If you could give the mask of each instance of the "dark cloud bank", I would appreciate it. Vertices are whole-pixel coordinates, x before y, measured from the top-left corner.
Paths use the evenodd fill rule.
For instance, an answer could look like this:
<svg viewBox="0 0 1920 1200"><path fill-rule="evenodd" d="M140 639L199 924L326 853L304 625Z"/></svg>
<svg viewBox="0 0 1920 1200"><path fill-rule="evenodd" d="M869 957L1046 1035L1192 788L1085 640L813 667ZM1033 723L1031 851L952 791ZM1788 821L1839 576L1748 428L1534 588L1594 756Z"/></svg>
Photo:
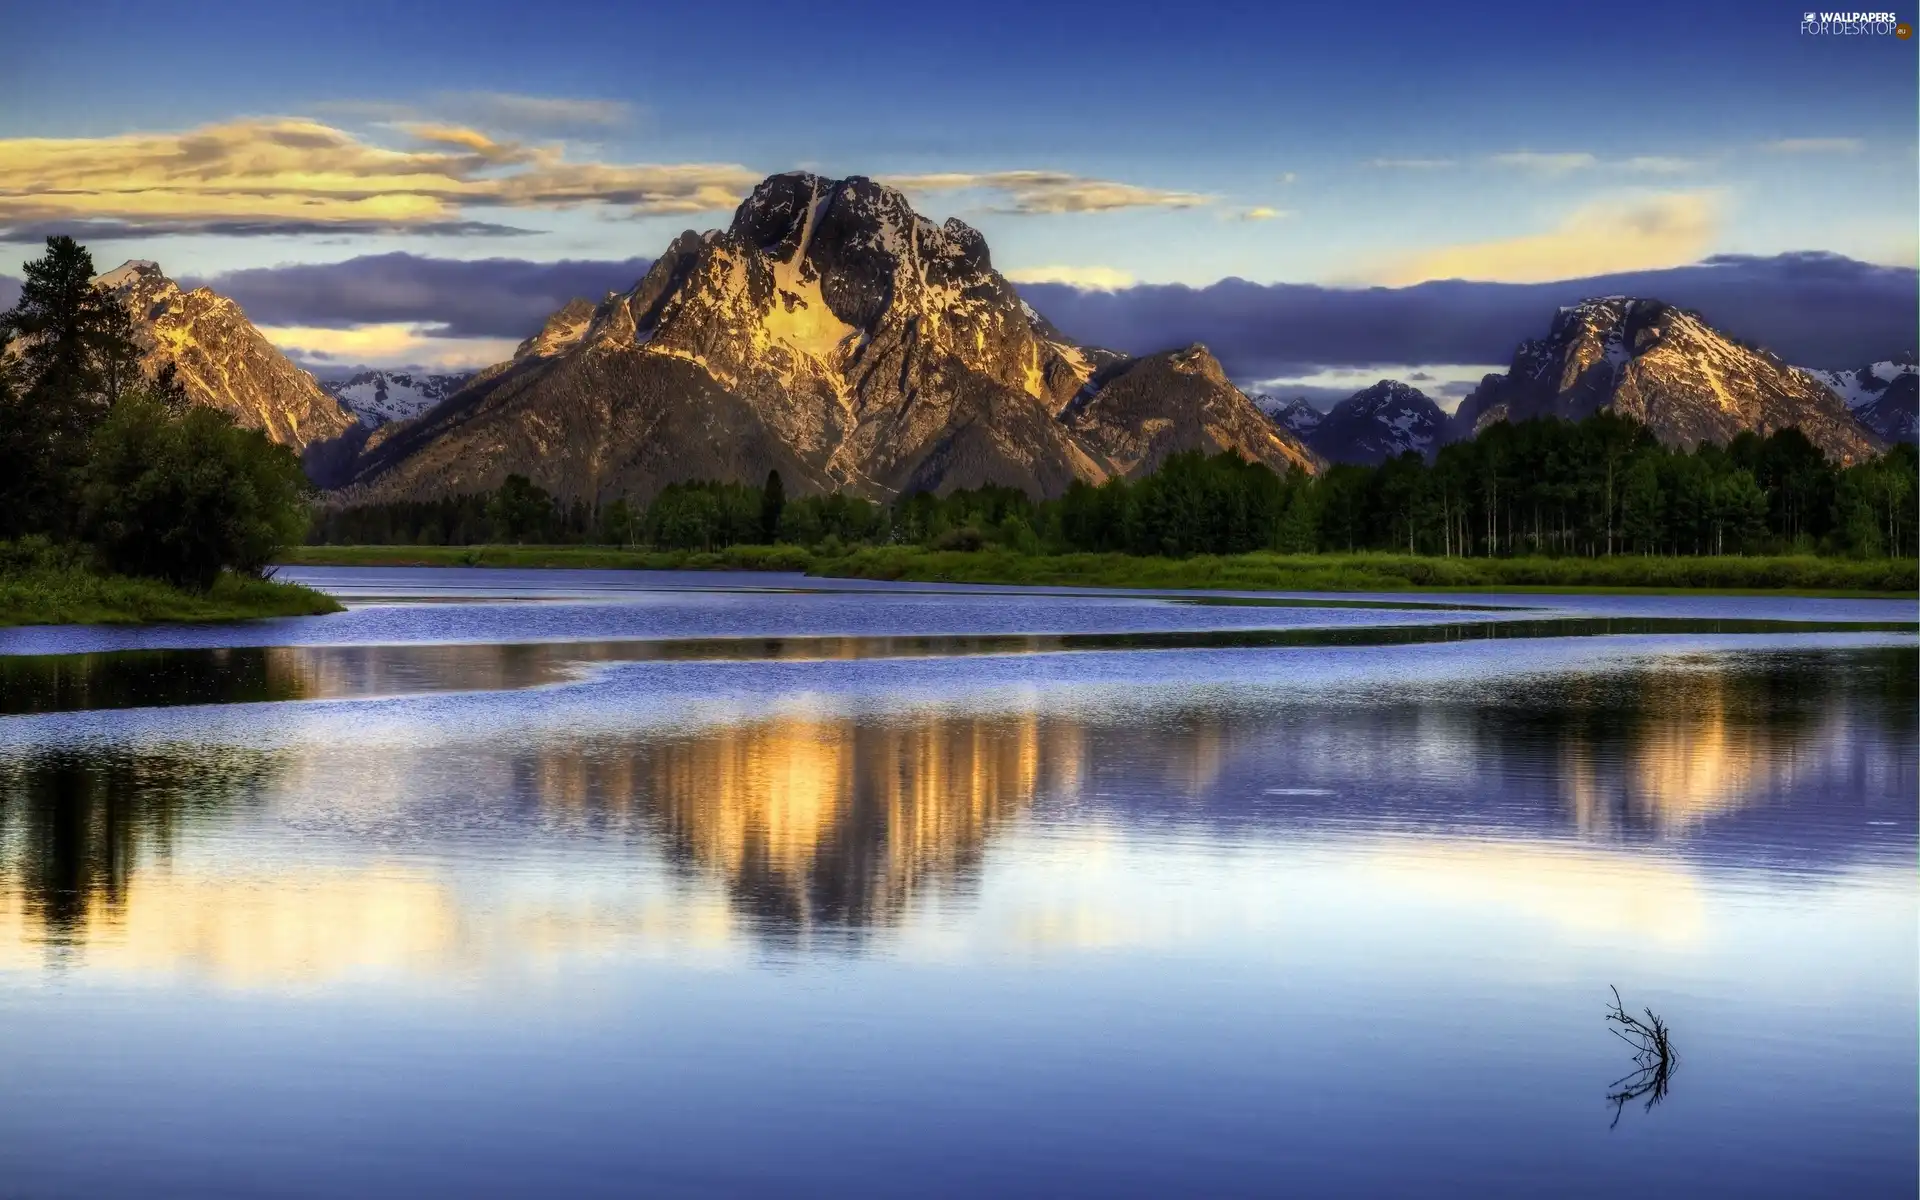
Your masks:
<svg viewBox="0 0 1920 1200"><path fill-rule="evenodd" d="M1725 256L1687 267L1532 285L1442 281L1401 288L1341 289L1295 284L1259 285L1232 278L1203 288L1152 284L1104 294L1048 284L1024 285L1021 293L1065 331L1084 340L1139 354L1198 340L1210 345L1237 379L1261 379L1328 369L1428 363L1506 363L1520 339L1544 334L1556 308L1593 295L1627 294L1653 297L1700 311L1713 325L1801 366L1848 368L1914 348L1920 318L1915 270L1871 265L1835 255L1804 253L1764 258ZM570 298L627 289L646 271L648 260L532 262L506 258L460 261L395 253L321 265L298 265L231 272L203 281L237 300L257 324L341 327L370 322L414 322L437 326L448 336L523 338ZM19 284L0 276L0 308L11 304Z"/></svg>
<svg viewBox="0 0 1920 1200"><path fill-rule="evenodd" d="M236 300L256 324L341 328L364 323L419 323L439 327L438 332L451 337L525 338L539 329L547 316L577 296L597 300L609 291L629 289L644 275L650 260L533 262L503 258L463 261L395 253L357 258L339 263L246 269L196 281Z"/></svg>

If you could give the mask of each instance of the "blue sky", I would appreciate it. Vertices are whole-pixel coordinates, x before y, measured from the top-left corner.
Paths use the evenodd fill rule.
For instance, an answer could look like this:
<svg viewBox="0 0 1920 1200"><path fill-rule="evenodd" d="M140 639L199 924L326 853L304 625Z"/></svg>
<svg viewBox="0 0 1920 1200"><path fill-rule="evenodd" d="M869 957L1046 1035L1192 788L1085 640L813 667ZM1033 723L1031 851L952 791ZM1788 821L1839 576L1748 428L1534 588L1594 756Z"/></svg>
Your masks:
<svg viewBox="0 0 1920 1200"><path fill-rule="evenodd" d="M1803 36L1800 7L1765 3L1291 6L997 1L964 5L832 4L306 5L119 5L36 6L11 15L0 61L0 217L21 239L84 218L101 265L144 256L189 277L403 251L430 259L619 260L653 255L680 228L722 225L745 180L792 167L899 179L930 216L959 215L986 232L998 266L1024 280L1206 285L1217 280L1395 286L1451 276L1522 284L1680 266L1714 255L1823 251L1910 268L1916 257L1916 42L1884 37ZM263 136L283 152L325 129L335 167L321 194L263 196L288 178L285 161L263 174L253 157ZM402 202L359 195L393 185L387 154L470 155L443 181L368 220L347 211ZM211 187L159 199L136 180L187 154L204 153ZM126 162L127 195L86 200ZM0 246L0 272L36 252L31 241ZM188 135L219 130L217 154Z"/></svg>

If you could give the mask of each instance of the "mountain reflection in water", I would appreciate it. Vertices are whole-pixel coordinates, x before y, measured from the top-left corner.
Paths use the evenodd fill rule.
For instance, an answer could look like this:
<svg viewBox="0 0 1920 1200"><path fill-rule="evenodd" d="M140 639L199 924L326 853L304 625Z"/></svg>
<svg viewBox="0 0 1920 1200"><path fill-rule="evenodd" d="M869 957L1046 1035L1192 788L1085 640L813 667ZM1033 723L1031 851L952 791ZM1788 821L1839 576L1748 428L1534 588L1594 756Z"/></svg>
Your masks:
<svg viewBox="0 0 1920 1200"><path fill-rule="evenodd" d="M1832 871L1862 851L1863 809L1914 790L1915 652L1901 648L1830 655L1703 656L1644 669L1515 680L1325 705L1235 698L1087 714L1032 699L1023 709L982 713L928 704L880 717L837 713L825 702L769 718L659 731L538 738L495 746L428 745L378 757L326 737L268 752L186 741L26 748L0 758L0 967L46 961L199 973L244 984L365 974L459 974L571 950L658 941L803 953L849 950L936 918L963 921L978 905L985 863L1019 828L1036 848L1169 840L1225 847L1318 838L1365 849L1367 869L1404 891L1550 909L1627 884L1647 903L1671 895L1669 930L1686 935L1689 858L1713 861L1716 832L1757 806L1768 808L1768 836L1740 844L1738 865ZM1093 929L1158 918L1111 894L1111 912L1018 913L1023 928ZM1667 841L1681 858L1634 862L1618 850ZM1910 805L1868 814L1911 827Z"/></svg>

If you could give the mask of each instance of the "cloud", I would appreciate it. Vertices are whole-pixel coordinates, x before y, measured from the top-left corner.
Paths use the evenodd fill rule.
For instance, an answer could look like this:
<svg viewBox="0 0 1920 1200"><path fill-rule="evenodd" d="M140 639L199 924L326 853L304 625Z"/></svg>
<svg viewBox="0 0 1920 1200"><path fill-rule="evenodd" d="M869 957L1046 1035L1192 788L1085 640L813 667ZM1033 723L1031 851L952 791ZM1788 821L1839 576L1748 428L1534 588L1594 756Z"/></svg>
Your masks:
<svg viewBox="0 0 1920 1200"><path fill-rule="evenodd" d="M1054 265L1009 270L1004 273L1012 282L1025 284L1046 283L1059 284L1082 290L1111 290L1133 286L1134 278L1129 272L1113 267Z"/></svg>
<svg viewBox="0 0 1920 1200"><path fill-rule="evenodd" d="M1551 175L1563 174L1596 166L1599 160L1593 154L1584 152L1563 152L1545 153L1529 151L1517 151L1492 155L1489 161L1497 165L1518 168Z"/></svg>
<svg viewBox="0 0 1920 1200"><path fill-rule="evenodd" d="M509 237L535 234L535 230L487 222L459 220L421 223L398 226L389 221L155 220L131 221L86 219L0 224L0 244L34 244L56 235L67 235L83 243L165 236L205 235L226 237L361 236L400 232L418 236L470 237Z"/></svg>
<svg viewBox="0 0 1920 1200"><path fill-rule="evenodd" d="M469 209L562 209L590 205L642 214L699 212L732 207L759 176L735 163L621 164L570 161L560 147L505 140L462 126L413 122L403 130L414 144L400 149L377 145L341 129L303 118L241 119L182 132L136 133L97 138L0 138L0 228L18 230L55 224L100 223L147 233L205 232L210 230L484 232L491 223L475 223Z"/></svg>
<svg viewBox="0 0 1920 1200"><path fill-rule="evenodd" d="M1718 198L1711 192L1680 192L1595 202L1574 211L1549 232L1441 248L1413 255L1380 271L1384 282L1404 284L1436 279L1468 279L1508 282L1541 282L1619 271L1642 270L1678 265L1699 259L1719 230Z"/></svg>
<svg viewBox="0 0 1920 1200"><path fill-rule="evenodd" d="M576 296L599 300L607 291L630 289L651 264L644 259L537 262L501 258L457 260L393 253L324 264L307 264L237 270L188 284L204 283L236 301L256 324L343 329L370 324L424 326L440 337L521 339L537 331L548 316Z"/></svg>
<svg viewBox="0 0 1920 1200"><path fill-rule="evenodd" d="M596 133L631 123L636 111L625 101L542 96L506 92L470 91L440 91L421 104L353 99L324 101L313 105L315 111L354 122L380 124L451 122L476 126L496 131L541 136Z"/></svg>
<svg viewBox="0 0 1920 1200"><path fill-rule="evenodd" d="M1456 165L1455 160L1440 158L1375 158L1368 161L1367 165L1379 169L1432 170L1449 168Z"/></svg>
<svg viewBox="0 0 1920 1200"><path fill-rule="evenodd" d="M438 98L439 108L486 127L533 133L547 133L614 128L626 124L634 114L628 103L613 100L546 97L494 91L442 92Z"/></svg>
<svg viewBox="0 0 1920 1200"><path fill-rule="evenodd" d="M351 373L344 368L413 366L443 371L476 369L509 358L517 343L510 339L446 338L427 326L395 323L364 325L348 329L263 325L258 327L263 336L295 362L324 376Z"/></svg>
<svg viewBox="0 0 1920 1200"><path fill-rule="evenodd" d="M1178 285L1143 285L1108 292L1043 283L1020 285L1022 296L1073 337L1133 353L1148 353L1199 340L1212 348L1235 378L1249 380L1307 376L1323 368L1426 364L1506 363L1522 339L1544 335L1556 308L1591 296L1622 294L1657 298L1700 311L1711 324L1803 366L1840 369L1883 359L1914 346L1920 273L1909 267L1886 267L1828 254L1805 253L1763 258L1722 256L1679 267L1526 284L1438 281L1397 288L1344 288L1299 284L1260 285L1232 278L1199 289Z"/></svg>
<svg viewBox="0 0 1920 1200"><path fill-rule="evenodd" d="M1631 157L1621 161L1618 165L1628 171L1641 173L1660 174L1682 173L1699 168L1704 164L1699 160L1675 156L1647 155Z"/></svg>
<svg viewBox="0 0 1920 1200"><path fill-rule="evenodd" d="M1797 154L1854 153L1864 149L1862 139L1851 137L1805 137L1773 140L1763 144L1766 150L1777 153Z"/></svg>
<svg viewBox="0 0 1920 1200"><path fill-rule="evenodd" d="M1008 199L1000 211L1024 215L1101 212L1132 208L1186 209L1211 204L1216 198L1206 194L1150 188L1113 181L1088 178L1057 171L1019 170L983 173L939 173L883 177L880 182L907 192L990 191L1004 194Z"/></svg>
<svg viewBox="0 0 1920 1200"><path fill-rule="evenodd" d="M1297 174L1294 172L1285 172L1278 176L1278 181L1283 184L1290 185L1297 181Z"/></svg>
<svg viewBox="0 0 1920 1200"><path fill-rule="evenodd" d="M1383 380L1395 379L1412 384L1449 413L1489 374L1504 371L1504 364L1487 363L1471 364L1441 363L1410 364L1381 362L1358 367L1327 366L1308 372L1247 381L1247 386L1271 396L1302 397L1323 411L1361 390Z"/></svg>
<svg viewBox="0 0 1920 1200"><path fill-rule="evenodd" d="M1267 206L1257 206L1247 209L1239 214L1239 219L1247 221L1262 221L1280 218L1292 215L1289 211Z"/></svg>

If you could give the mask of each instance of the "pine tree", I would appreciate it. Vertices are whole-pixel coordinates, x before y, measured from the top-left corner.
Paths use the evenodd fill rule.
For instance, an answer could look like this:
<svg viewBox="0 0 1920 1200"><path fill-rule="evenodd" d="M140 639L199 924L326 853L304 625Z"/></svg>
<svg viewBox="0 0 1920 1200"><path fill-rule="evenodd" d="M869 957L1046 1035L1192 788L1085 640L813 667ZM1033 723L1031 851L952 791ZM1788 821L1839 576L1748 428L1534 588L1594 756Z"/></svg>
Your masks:
<svg viewBox="0 0 1920 1200"><path fill-rule="evenodd" d="M85 459L89 437L120 397L140 386L139 351L133 342L130 318L118 298L95 285L92 256L69 236L48 237L44 256L26 264L24 284L14 309L0 315L0 336L18 340L16 401L0 407L0 443L12 469L0 486L7 511L0 521L5 533L40 532L70 534L74 518L75 474Z"/></svg>
<svg viewBox="0 0 1920 1200"><path fill-rule="evenodd" d="M785 507L784 484L777 470L770 470L762 491L760 515L760 530L762 540L767 543L775 542L780 528L780 520Z"/></svg>

